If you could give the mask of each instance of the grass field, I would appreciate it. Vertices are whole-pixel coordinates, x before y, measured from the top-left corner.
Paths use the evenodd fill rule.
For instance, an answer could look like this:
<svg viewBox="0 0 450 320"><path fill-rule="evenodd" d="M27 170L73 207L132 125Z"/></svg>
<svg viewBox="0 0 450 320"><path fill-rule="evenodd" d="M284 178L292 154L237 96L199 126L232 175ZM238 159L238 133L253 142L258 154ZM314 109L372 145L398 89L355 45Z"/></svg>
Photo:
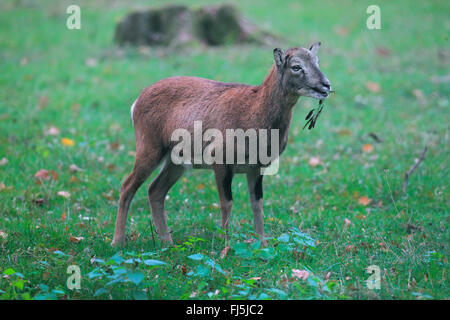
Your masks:
<svg viewBox="0 0 450 320"><path fill-rule="evenodd" d="M139 190L131 206L127 227L128 243L122 250L110 247L121 183L133 167L135 142L128 109L142 88L171 75L199 76L224 81L260 84L272 63L272 48L252 45L219 48L193 47L184 51L149 48L119 48L113 44L114 24L133 8L162 5L162 1L139 1L131 6L127 1L75 1L82 9L82 30L66 29L68 1L3 1L0 5L0 286L1 299L316 299L448 299L449 210L448 167L449 139L449 86L443 77L449 73L449 2L445 1L380 1L382 30L367 30L366 25L368 1L266 1L254 5L255 1L243 0L235 4L250 20L287 39L282 47L307 46L320 39L320 66L337 92L328 101L314 131L302 130L305 115L318 101L303 97L296 106L288 143L278 175L265 178L264 195L265 232L271 238L266 249L255 238L245 177L237 176L233 182L234 205L230 240L221 239L219 201L211 171L190 171L170 191L166 208L175 246L163 249L158 239L153 240L145 186ZM428 149L424 160L410 178L406 198L401 193L403 176L426 145ZM81 271L81 289L70 291L66 285L69 265L78 265ZM370 276L366 269L372 265L380 267L381 289L368 289L365 282ZM305 279L293 276L293 269L309 272ZM43 168L49 176L38 180L34 175ZM226 247L231 247L224 258L219 257ZM197 7L208 2L200 1L191 6Z"/></svg>

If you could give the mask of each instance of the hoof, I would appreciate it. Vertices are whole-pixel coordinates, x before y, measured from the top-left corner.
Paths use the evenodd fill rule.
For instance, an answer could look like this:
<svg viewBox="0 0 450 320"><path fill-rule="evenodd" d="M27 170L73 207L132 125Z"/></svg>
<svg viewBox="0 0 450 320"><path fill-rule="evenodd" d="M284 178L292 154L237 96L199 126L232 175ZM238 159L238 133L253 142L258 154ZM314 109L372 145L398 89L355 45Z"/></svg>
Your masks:
<svg viewBox="0 0 450 320"><path fill-rule="evenodd" d="M162 242L166 245L171 246L173 245L173 241L172 238L170 234L165 234L167 235L161 235L160 238L161 242Z"/></svg>
<svg viewBox="0 0 450 320"><path fill-rule="evenodd" d="M118 247L123 246L125 242L124 239L113 239L112 243L111 241L111 246L114 247Z"/></svg>

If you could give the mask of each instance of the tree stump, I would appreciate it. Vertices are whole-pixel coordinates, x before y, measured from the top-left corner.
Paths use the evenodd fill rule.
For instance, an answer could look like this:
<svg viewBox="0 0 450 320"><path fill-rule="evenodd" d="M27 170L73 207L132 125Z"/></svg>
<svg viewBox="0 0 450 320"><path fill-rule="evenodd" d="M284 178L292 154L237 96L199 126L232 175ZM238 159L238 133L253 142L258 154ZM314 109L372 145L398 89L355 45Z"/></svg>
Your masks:
<svg viewBox="0 0 450 320"><path fill-rule="evenodd" d="M115 41L120 44L159 46L177 46L197 42L210 46L216 46L232 44L245 43L272 44L276 37L258 28L244 19L232 5L208 6L195 10L190 10L187 6L176 5L159 8L155 8L143 11L136 11L127 15L117 24L115 32Z"/></svg>

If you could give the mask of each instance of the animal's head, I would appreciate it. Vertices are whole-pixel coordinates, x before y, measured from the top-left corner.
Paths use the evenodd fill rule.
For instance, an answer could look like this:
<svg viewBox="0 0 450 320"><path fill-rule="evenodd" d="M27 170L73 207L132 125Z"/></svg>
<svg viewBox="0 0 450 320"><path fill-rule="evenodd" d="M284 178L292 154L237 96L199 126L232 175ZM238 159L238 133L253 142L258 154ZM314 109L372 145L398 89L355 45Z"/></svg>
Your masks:
<svg viewBox="0 0 450 320"><path fill-rule="evenodd" d="M331 86L330 82L321 71L318 64L318 57L317 53L321 43L317 42L312 45L310 49L302 48L293 48L286 51L286 52L279 48L274 49L274 56L276 68L280 74L283 85L289 92L318 99L326 99L331 91Z"/></svg>

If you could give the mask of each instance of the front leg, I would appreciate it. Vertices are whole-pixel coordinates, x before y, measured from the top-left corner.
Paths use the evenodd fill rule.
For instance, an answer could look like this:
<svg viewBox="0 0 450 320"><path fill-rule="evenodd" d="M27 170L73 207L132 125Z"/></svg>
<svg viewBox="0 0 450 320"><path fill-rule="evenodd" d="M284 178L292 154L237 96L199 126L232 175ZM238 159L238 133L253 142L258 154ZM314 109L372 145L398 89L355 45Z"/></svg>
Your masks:
<svg viewBox="0 0 450 320"><path fill-rule="evenodd" d="M216 182L218 190L220 202L221 214L221 226L224 230L228 230L229 226L229 221L232 209L233 203L231 187L233 177L234 173L231 167L224 165L219 165L214 168Z"/></svg>
<svg viewBox="0 0 450 320"><path fill-rule="evenodd" d="M267 241L265 239L263 220L263 191L262 184L263 176L260 172L260 168L258 168L247 172L247 178L248 188L250 196L252 210L254 218L254 225L256 233L261 236L261 242L263 245L267 245Z"/></svg>

